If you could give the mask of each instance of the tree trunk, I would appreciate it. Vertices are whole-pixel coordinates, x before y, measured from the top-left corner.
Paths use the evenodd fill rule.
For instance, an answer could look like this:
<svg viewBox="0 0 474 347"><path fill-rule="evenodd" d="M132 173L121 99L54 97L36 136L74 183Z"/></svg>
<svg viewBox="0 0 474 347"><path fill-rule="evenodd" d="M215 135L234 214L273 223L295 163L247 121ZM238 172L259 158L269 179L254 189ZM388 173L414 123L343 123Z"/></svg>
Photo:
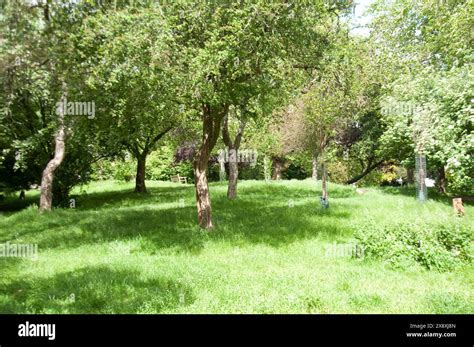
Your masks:
<svg viewBox="0 0 474 347"><path fill-rule="evenodd" d="M246 124L246 119L241 119L239 128L236 135L234 140L231 139L228 127L228 114L224 118L222 130L223 140L229 151L229 176L227 196L230 199L235 199L237 195L238 168L238 152L243 134ZM241 112L241 116L244 117L244 109L242 106Z"/></svg>
<svg viewBox="0 0 474 347"><path fill-rule="evenodd" d="M417 189L418 200L424 203L427 199L427 195L426 177L426 171L422 168L418 169L418 174L416 178L417 180Z"/></svg>
<svg viewBox="0 0 474 347"><path fill-rule="evenodd" d="M233 153L229 155L229 178L227 196L230 199L235 199L237 194L237 190L238 172L237 150L231 149L230 152Z"/></svg>
<svg viewBox="0 0 474 347"><path fill-rule="evenodd" d="M137 161L136 181L135 190L136 193L147 193L145 182L146 170L146 159L148 155L157 142L169 131L174 127L171 125L155 135L154 137L148 137L141 150L139 143L130 144L128 148L133 155Z"/></svg>
<svg viewBox="0 0 474 347"><path fill-rule="evenodd" d="M407 168L407 183L410 184L414 184L414 169L412 168Z"/></svg>
<svg viewBox="0 0 474 347"><path fill-rule="evenodd" d="M282 179L283 163L279 158L273 158L273 169L272 180L280 180Z"/></svg>
<svg viewBox="0 0 474 347"><path fill-rule="evenodd" d="M59 127L57 132L55 136L55 150L54 157L48 163L42 174L41 189L39 211L50 211L52 208L53 190L54 174L56 170L61 164L64 158L65 154L65 146L66 128L64 122L64 107L58 108L59 123ZM63 101L65 98L65 94L63 94Z"/></svg>
<svg viewBox="0 0 474 347"><path fill-rule="evenodd" d="M438 179L436 183L439 192L445 194L447 193L446 182L446 178L444 166L440 166L438 170Z"/></svg>
<svg viewBox="0 0 474 347"><path fill-rule="evenodd" d="M207 175L207 171L208 157L202 156L198 162L195 162L194 171L195 179L196 199L198 215L198 222L201 227L206 229L210 229L213 227L212 220L212 214L210 196L208 186Z"/></svg>
<svg viewBox="0 0 474 347"><path fill-rule="evenodd" d="M264 160L264 164L263 162L264 170L264 177L265 181L269 181L271 177L270 176L271 166L270 168L268 156L265 153Z"/></svg>
<svg viewBox="0 0 474 347"><path fill-rule="evenodd" d="M226 180L225 162L223 158L220 158L219 161L220 168L219 177L220 181L223 182Z"/></svg>
<svg viewBox="0 0 474 347"><path fill-rule="evenodd" d="M322 197L326 202L328 199L327 181L327 178L326 169L324 164L322 164Z"/></svg>
<svg viewBox="0 0 474 347"><path fill-rule="evenodd" d="M207 229L213 228L211 203L207 177L207 172L209 157L210 153L214 147L218 138L222 119L227 112L228 107L224 107L218 111L212 110L210 105L205 104L202 111L203 129L202 143L195 155L194 162L195 189L196 195L196 201L198 216L198 222L201 227Z"/></svg>
<svg viewBox="0 0 474 347"><path fill-rule="evenodd" d="M312 179L317 180L318 176L318 168L317 155L315 154L313 155L312 166Z"/></svg>
<svg viewBox="0 0 474 347"><path fill-rule="evenodd" d="M135 192L138 193L146 193L145 177L146 163L146 154L143 154L137 157L137 168L136 179Z"/></svg>

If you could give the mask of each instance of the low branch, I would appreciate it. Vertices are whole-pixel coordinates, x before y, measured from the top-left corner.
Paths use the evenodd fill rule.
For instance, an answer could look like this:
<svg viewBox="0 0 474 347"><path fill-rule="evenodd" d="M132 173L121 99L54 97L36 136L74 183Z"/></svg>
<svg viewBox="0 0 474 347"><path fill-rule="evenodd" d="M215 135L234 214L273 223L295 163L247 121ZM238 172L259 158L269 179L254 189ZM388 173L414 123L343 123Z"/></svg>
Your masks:
<svg viewBox="0 0 474 347"><path fill-rule="evenodd" d="M149 151L151 147L155 145L161 138L173 128L174 127L170 126L163 131L155 136L151 141L146 144L143 151L144 153Z"/></svg>
<svg viewBox="0 0 474 347"><path fill-rule="evenodd" d="M357 182L363 178L376 168L383 163L383 160L381 160L371 165L369 164L363 172L356 176L346 181L346 184L352 184Z"/></svg>

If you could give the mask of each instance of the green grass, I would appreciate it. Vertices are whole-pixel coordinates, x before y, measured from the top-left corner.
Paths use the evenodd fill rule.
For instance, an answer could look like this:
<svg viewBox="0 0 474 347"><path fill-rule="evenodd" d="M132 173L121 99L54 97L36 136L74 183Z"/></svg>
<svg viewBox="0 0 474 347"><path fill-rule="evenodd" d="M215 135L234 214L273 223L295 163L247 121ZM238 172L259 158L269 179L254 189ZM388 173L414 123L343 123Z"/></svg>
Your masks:
<svg viewBox="0 0 474 347"><path fill-rule="evenodd" d="M330 184L330 208L326 211L319 206L320 184L309 180L272 182L245 181L239 183L237 201L226 200L226 184L211 184L211 191L215 229L208 233L197 228L193 187L163 182L147 182L150 193L142 196L132 193L132 183L96 182L82 190L75 191L76 209L57 209L50 213L39 214L34 206L18 211L11 210L0 215L0 243L38 243L39 259L0 258L0 313L474 313L472 266L466 266L453 272L429 271L417 265L402 269L390 268L381 261L326 255L328 245L352 242L355 229L369 218L381 223L395 223L419 220L447 220L455 218L449 201L438 199L419 204L410 190L370 188L364 195L357 195L352 188ZM474 206L467 206L464 222L473 227ZM37 192L28 192L26 204L36 202Z"/></svg>

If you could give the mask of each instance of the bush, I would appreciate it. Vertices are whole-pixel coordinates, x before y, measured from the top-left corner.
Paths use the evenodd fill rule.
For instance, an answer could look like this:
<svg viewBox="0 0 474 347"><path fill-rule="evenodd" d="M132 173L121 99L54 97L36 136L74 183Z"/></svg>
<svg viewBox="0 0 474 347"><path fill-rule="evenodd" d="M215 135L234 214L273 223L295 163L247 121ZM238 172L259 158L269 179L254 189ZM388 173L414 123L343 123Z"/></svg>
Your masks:
<svg viewBox="0 0 474 347"><path fill-rule="evenodd" d="M114 167L113 162L114 161L110 160L103 159L96 162L92 165L92 180L98 181L101 180L105 180L112 179L114 174Z"/></svg>
<svg viewBox="0 0 474 347"><path fill-rule="evenodd" d="M239 179L246 180L264 180L264 156L258 154L256 164L252 165L248 163L243 163L239 164ZM269 171L271 174L271 166ZM271 162L270 158L269 160L270 164Z"/></svg>
<svg viewBox="0 0 474 347"><path fill-rule="evenodd" d="M328 176L329 176L329 180L334 183L343 184L350 178L348 174L349 174L349 169L347 165L342 161L331 160L326 163L326 167ZM319 167L318 178L319 179L321 179L322 175L321 167L320 169Z"/></svg>
<svg viewBox="0 0 474 347"><path fill-rule="evenodd" d="M172 147L163 146L152 152L147 156L145 176L146 180L154 180L169 181L171 176L178 175L188 178L188 182L192 184L194 175L192 162L186 160L179 162L174 162L174 151ZM95 163L92 168L92 180L104 180L111 179L128 182L134 179L136 175L137 160L128 153L122 158L116 158L112 160L102 160Z"/></svg>
<svg viewBox="0 0 474 347"><path fill-rule="evenodd" d="M469 253L470 245L473 240L473 230L460 222L453 222L443 224L433 224L405 223L397 225L377 225L373 223L358 229L355 234L356 238L364 248L364 257L383 259L395 266L400 266L410 262L416 262L427 268L442 271L452 270L461 265L472 261Z"/></svg>
<svg viewBox="0 0 474 347"><path fill-rule="evenodd" d="M173 162L173 148L167 146L163 146L150 153L147 158L146 169L146 180L159 180L168 181L171 175L175 175L173 168L172 170Z"/></svg>
<svg viewBox="0 0 474 347"><path fill-rule="evenodd" d="M310 174L301 166L297 164L291 163L288 168L288 169L284 171L282 175L284 180L285 179L289 179L287 180L293 179L297 179L302 180L307 178Z"/></svg>
<svg viewBox="0 0 474 347"><path fill-rule="evenodd" d="M120 181L123 181L128 182L135 178L136 172L136 161L132 158L130 158L123 161L118 161L114 163L113 179Z"/></svg>
<svg viewBox="0 0 474 347"><path fill-rule="evenodd" d="M111 179L128 182L135 178L136 172L136 161L131 155L127 154L124 158L118 158L114 160L110 160L104 159L97 162L93 164L92 169L92 180L104 180Z"/></svg>
<svg viewBox="0 0 474 347"><path fill-rule="evenodd" d="M167 146L163 146L148 155L146 170L146 179L151 180L169 181L171 176L178 175L188 178L188 183L192 183L194 175L193 170L193 165L191 161L185 160L178 162L174 161L174 151L173 147Z"/></svg>

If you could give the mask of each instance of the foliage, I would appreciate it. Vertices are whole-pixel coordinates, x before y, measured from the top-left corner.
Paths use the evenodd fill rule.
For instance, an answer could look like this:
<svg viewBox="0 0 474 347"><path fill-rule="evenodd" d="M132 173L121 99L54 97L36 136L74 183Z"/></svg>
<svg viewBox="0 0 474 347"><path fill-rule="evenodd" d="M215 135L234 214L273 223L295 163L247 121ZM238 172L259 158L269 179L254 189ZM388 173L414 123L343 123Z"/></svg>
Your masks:
<svg viewBox="0 0 474 347"><path fill-rule="evenodd" d="M129 8L109 13L99 13L87 19L76 36L74 43L77 51L75 56L79 74L88 76L80 85L84 93L94 99L98 105L99 110L96 123L96 136L106 154L119 154L126 149L137 161L137 192L145 192L146 160L149 153L163 144L163 137L171 130L177 126L186 113L181 109L176 89L178 85L182 86L180 75L176 73L174 61L171 57L169 42L170 31L158 8ZM131 176L126 172L117 173L127 180Z"/></svg>
<svg viewBox="0 0 474 347"><path fill-rule="evenodd" d="M378 225L373 222L359 227L355 234L356 238L364 248L364 256L370 258L380 258L390 264L397 266L409 266L410 261L415 261L427 268L442 271L451 270L471 261L470 246L474 238L473 230L466 225L455 221L441 223L405 223L389 225Z"/></svg>
<svg viewBox="0 0 474 347"><path fill-rule="evenodd" d="M10 189L25 189L32 184L40 184L42 171L54 153L53 137L58 127L56 105L64 91L71 100L80 96L80 92L73 87L77 81L77 75L73 74L74 66L71 58L74 54L70 44L83 19L91 15L92 9L84 3L73 4L69 2L39 2L37 7L29 2L11 1L1 3L0 28L2 32L2 44L0 50L0 61L2 86L0 114L0 185L6 186ZM96 160L98 148L90 124L87 120L67 116L65 122L67 127L66 156L62 166L57 172L53 192L53 201L57 204L64 201L70 189L75 185L86 182L90 176L90 165Z"/></svg>
<svg viewBox="0 0 474 347"><path fill-rule="evenodd" d="M187 160L179 161L175 161L173 147L164 145L149 154L147 158L146 177L147 180L154 180L169 181L171 176L176 175L187 177L189 183L193 182L192 162ZM136 161L128 154L123 157L112 160L102 160L94 165L93 170L93 178L96 180L105 180L112 179L120 181L128 182L135 178L136 172Z"/></svg>
<svg viewBox="0 0 474 347"><path fill-rule="evenodd" d="M156 180L169 181L171 176L178 175L187 178L188 183L193 183L193 167L192 162L187 160L177 161L175 160L173 148L168 146L164 146L159 149L151 153L148 160L147 173L146 178L152 180Z"/></svg>
<svg viewBox="0 0 474 347"><path fill-rule="evenodd" d="M465 68L439 72L428 69L422 72L418 72L417 76L405 76L396 82L391 95L386 102L386 107L393 111L386 113L384 120L387 126L382 138L383 143L387 147L399 144L394 150L403 146L411 152L425 153L433 165L443 165L449 176L449 184L452 191L472 194L474 185L474 165L472 158L474 151L473 116L472 103L474 86L473 72ZM398 152L402 154L409 155L405 152ZM404 108L398 106L408 105Z"/></svg>
<svg viewBox="0 0 474 347"><path fill-rule="evenodd" d="M372 40L377 45L380 59L386 62L387 69L391 82L384 85L384 95L381 105L383 112L384 133L381 139L385 151L391 159L395 159L403 164L412 166L415 153L423 153L427 155L429 167L441 171L445 171L449 190L453 193L473 194L474 183L472 178L474 173L472 156L474 152L472 103L473 97L473 54L471 40L472 19L474 6L472 0L450 1L443 2L435 1L417 2L415 7L412 1L402 0L395 2L380 0L373 7L374 18Z"/></svg>

